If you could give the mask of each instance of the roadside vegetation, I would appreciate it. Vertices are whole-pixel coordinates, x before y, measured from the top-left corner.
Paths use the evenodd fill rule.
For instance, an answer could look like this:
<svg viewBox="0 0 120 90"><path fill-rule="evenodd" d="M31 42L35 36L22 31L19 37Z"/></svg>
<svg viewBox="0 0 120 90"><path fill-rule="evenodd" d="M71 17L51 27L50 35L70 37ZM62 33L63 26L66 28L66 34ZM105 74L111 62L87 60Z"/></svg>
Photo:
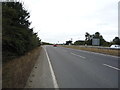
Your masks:
<svg viewBox="0 0 120 90"><path fill-rule="evenodd" d="M120 50L117 50L107 49L93 48L87 47L83 47L71 45L70 46L66 45L61 45L62 47L75 49L88 51L100 53L112 55L116 56L120 56Z"/></svg>
<svg viewBox="0 0 120 90"><path fill-rule="evenodd" d="M99 40L97 41L98 43L99 44L95 46L111 47L109 46L113 45L120 45L120 39L117 35L114 39L113 37L113 40L109 42L105 40L103 36L98 32L95 32L95 34L91 34L87 32L85 34L85 40L77 40L74 42L71 41L73 40L65 41L67 42L63 45L93 45L94 38L95 39Z"/></svg>
<svg viewBox="0 0 120 90"><path fill-rule="evenodd" d="M63 47L76 49L89 51L101 53L106 54L118 56L120 56L120 50L110 49L97 48L98 45L99 48L99 46L106 47L110 47L112 45L120 45L120 38L116 36L111 42L106 41L103 37L99 32L96 32L96 33L92 35L87 32L85 34L85 40L78 40L73 43L72 44L72 40L66 41L66 43L61 45ZM95 39L99 41L96 41L96 45L93 45L93 40ZM94 48L92 47L96 47L96 48ZM91 47L89 47L90 45Z"/></svg>
<svg viewBox="0 0 120 90"><path fill-rule="evenodd" d="M32 28L29 28L31 23L30 23L28 19L30 16L29 12L24 8L22 3L18 2L3 2L2 5L2 64L2 87L5 88L22 88L24 87L27 80L34 65L40 53L41 48L40 45L41 43L39 38L37 35L37 33L34 33Z"/></svg>
<svg viewBox="0 0 120 90"><path fill-rule="evenodd" d="M33 69L35 63L40 54L41 48L42 47L38 47L33 50L25 54L25 55L18 58L12 60L4 64L2 68L2 88L24 88L26 84L27 81L32 69Z"/></svg>
<svg viewBox="0 0 120 90"><path fill-rule="evenodd" d="M42 45L54 45L52 43L44 42L42 42Z"/></svg>
<svg viewBox="0 0 120 90"><path fill-rule="evenodd" d="M2 54L3 58L2 56L3 60L3 63L9 61L10 61L10 60L23 55L33 49L39 46L40 44L40 40L37 36L37 33L34 33L32 28L29 28L30 24L30 21L29 23L28 19L30 16L28 11L24 9L22 3L18 2L6 2L2 3L2 28L3 26L2 31L2 50L3 56Z"/></svg>

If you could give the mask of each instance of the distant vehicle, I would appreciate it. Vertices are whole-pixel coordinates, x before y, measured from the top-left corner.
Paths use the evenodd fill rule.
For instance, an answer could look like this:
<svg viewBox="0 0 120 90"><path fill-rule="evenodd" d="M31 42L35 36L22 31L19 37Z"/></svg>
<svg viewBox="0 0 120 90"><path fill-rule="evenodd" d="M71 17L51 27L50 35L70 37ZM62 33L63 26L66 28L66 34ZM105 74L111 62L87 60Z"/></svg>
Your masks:
<svg viewBox="0 0 120 90"><path fill-rule="evenodd" d="M111 45L110 48L120 49L120 45Z"/></svg>
<svg viewBox="0 0 120 90"><path fill-rule="evenodd" d="M53 47L57 47L56 43L55 45L54 43Z"/></svg>

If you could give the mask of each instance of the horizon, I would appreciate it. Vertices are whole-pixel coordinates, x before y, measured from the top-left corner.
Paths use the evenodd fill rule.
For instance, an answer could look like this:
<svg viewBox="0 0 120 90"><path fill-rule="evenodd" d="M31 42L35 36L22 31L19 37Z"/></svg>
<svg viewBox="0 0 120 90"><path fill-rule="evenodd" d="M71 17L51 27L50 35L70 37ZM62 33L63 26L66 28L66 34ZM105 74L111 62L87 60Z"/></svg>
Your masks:
<svg viewBox="0 0 120 90"><path fill-rule="evenodd" d="M120 0L90 0L92 1L87 0L83 1L77 0L60 0L62 1L54 0L45 0L43 1L41 0L34 2L34 0L28 1L29 0L24 1L22 0L24 3L24 7L30 12L30 16L29 21L32 22L31 27L30 25L31 29L33 27L34 28L34 32L38 32L38 35L42 41L47 42L56 43L59 41L60 43L64 43L72 38L74 40L72 41L81 40L85 40L85 33L87 32L91 34L93 34L96 32L100 32L100 33L106 41L111 41L116 37L118 37L118 1Z"/></svg>

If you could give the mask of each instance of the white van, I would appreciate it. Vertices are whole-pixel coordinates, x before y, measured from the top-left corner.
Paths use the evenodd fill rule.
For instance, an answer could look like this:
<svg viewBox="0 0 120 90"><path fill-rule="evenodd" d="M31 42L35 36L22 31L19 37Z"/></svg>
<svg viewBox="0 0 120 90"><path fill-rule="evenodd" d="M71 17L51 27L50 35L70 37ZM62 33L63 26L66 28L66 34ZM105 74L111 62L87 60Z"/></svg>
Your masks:
<svg viewBox="0 0 120 90"><path fill-rule="evenodd" d="M110 48L113 48L120 49L120 45L111 45Z"/></svg>

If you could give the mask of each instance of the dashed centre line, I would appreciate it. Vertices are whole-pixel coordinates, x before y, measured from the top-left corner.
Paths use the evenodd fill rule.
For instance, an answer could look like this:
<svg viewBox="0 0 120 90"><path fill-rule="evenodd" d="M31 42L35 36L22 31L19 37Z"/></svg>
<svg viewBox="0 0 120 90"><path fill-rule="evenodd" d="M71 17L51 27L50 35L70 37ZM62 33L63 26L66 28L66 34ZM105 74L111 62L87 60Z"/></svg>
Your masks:
<svg viewBox="0 0 120 90"><path fill-rule="evenodd" d="M116 70L120 70L119 68L114 67L107 64L103 64L103 65Z"/></svg>
<svg viewBox="0 0 120 90"><path fill-rule="evenodd" d="M70 54L83 58L84 60L86 57L81 56L73 53Z"/></svg>

